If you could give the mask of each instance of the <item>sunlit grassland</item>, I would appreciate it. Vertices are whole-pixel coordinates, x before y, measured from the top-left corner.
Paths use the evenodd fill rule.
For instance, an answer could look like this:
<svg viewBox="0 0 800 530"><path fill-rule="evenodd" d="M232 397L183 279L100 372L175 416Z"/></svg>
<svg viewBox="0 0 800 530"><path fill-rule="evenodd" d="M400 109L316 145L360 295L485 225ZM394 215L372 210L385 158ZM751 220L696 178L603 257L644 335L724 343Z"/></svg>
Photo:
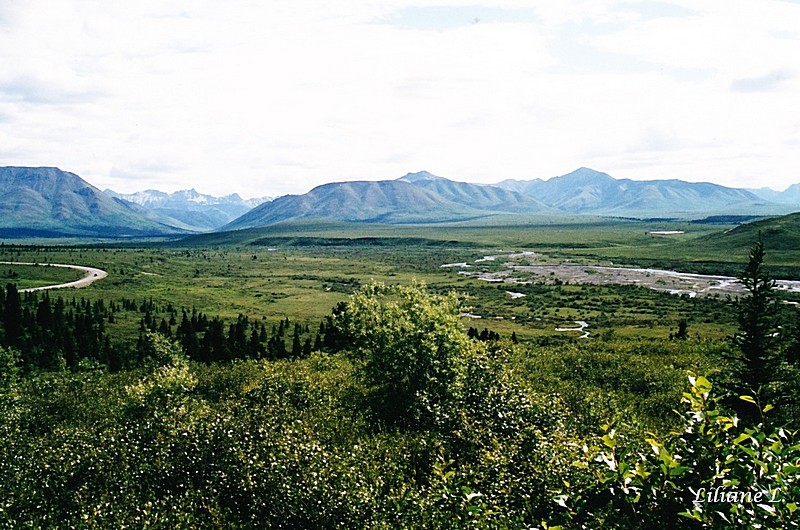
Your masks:
<svg viewBox="0 0 800 530"><path fill-rule="evenodd" d="M492 224L491 220L486 220L481 224L415 225L388 225L345 223L327 223L313 222L280 224L268 227L244 230L225 234L209 234L187 238L185 244L198 245L227 244L246 245L256 242L268 243L290 238L345 238L354 239L377 238L394 239L401 245L409 238L415 238L493 248L526 248L535 246L543 248L605 248L655 246L669 244L671 240L662 236L651 236L649 232L660 230L681 230L686 232L686 237L693 238L730 228L729 225L704 225L670 221L655 221L647 222L627 220L583 217L528 220L520 217L513 223Z"/></svg>
<svg viewBox="0 0 800 530"><path fill-rule="evenodd" d="M647 262L655 260L681 262L687 265L697 262L739 263L750 244L732 248L708 243L707 237L722 233L734 226L721 224L698 224L685 221L645 221L584 217L580 218L535 219L514 218L514 222L491 224L491 220L484 220L484 224L411 225L385 225L308 222L283 224L222 234L208 234L187 238L182 244L193 246L221 245L247 246L318 245L367 245L385 248L406 247L414 239L414 246L447 246L451 248L472 249L476 252L521 249L536 250L551 259L606 263L615 258ZM770 264L791 265L798 263L800 252L772 250L768 255ZM683 232L666 236L652 233L665 230Z"/></svg>
<svg viewBox="0 0 800 530"><path fill-rule="evenodd" d="M693 228L684 224L605 222L535 226L504 226L408 227L364 225L333 226L312 224L245 231L227 236L235 245L198 247L201 238L144 248L78 248L0 249L0 259L47 261L96 266L109 271L109 277L85 290L58 293L66 297L84 297L90 300L148 300L231 319L240 314L273 322L286 317L315 326L357 287L371 281L397 283L426 282L434 292L457 291L466 296L465 311L482 318L464 318L464 326L494 330L507 338L514 332L519 340L568 339L582 335L576 332L556 332L555 327L574 327L574 320L588 321L590 337L667 337L686 319L691 335L707 338L720 338L729 335L733 325L725 301L688 299L639 287L608 286L492 284L458 274L457 268L442 268L443 263L474 262L484 256L524 250L535 252L538 262L607 263L638 253L642 256L676 256L675 249L713 230L705 225ZM121 317L116 325L126 336L136 333L138 316ZM687 234L667 237L649 235L650 230L687 228ZM503 259L479 264L483 269L496 270L504 268ZM522 298L511 298L509 291L525 294ZM220 234L206 236L219 243Z"/></svg>
<svg viewBox="0 0 800 530"><path fill-rule="evenodd" d="M438 274L436 265L430 274L410 266L406 268L396 263L382 261L368 252L304 249L271 251L264 248L188 250L146 249L25 249L10 251L6 248L0 260L12 258L18 261L29 259L95 266L108 271L109 277L86 289L53 291L52 296L83 298L91 301L150 300L160 306L171 305L178 309L195 310L230 320L242 314L252 319L265 319L273 322L286 317L315 326L357 287L374 280L390 283L433 282ZM119 316L115 325L123 335L131 336L136 333L139 317L135 315L123 316Z"/></svg>
<svg viewBox="0 0 800 530"><path fill-rule="evenodd" d="M187 239L185 245L231 244L240 246L263 245L301 244L309 239L328 240L333 244L341 241L376 240L385 248L406 246L411 238L474 251L524 249L535 250L556 261L570 260L586 263L607 263L615 260L646 264L657 263L692 270L707 263L723 272L735 270L743 260L752 241L736 241L734 247L722 240L709 241L708 237L722 234L736 225L728 224L706 224L683 221L659 220L646 221L585 217L549 219L515 217L483 220L479 222L421 226L307 222L282 224L224 234L208 234ZM800 262L800 250L768 248L766 263L772 266L797 267ZM684 233L669 235L652 234L661 231L676 231Z"/></svg>

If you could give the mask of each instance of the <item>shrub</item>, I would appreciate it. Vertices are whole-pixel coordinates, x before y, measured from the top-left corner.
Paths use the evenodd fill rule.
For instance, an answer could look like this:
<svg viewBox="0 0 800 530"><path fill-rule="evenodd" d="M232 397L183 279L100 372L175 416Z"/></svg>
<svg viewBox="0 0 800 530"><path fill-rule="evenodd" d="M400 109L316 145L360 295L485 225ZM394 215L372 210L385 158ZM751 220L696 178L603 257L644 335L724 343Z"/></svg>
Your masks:
<svg viewBox="0 0 800 530"><path fill-rule="evenodd" d="M419 428L429 428L441 422L454 398L458 377L463 370L466 356L473 345L464 332L459 317L460 301L456 294L430 295L424 285L394 286L373 283L354 293L338 317L338 325L350 342L351 347L350 356L359 368L373 408L385 424Z"/></svg>
<svg viewBox="0 0 800 530"><path fill-rule="evenodd" d="M690 375L690 392L684 393L682 401L686 406L683 428L660 440L653 436L645 439L643 444L623 443L612 426L606 425L597 444L583 446L584 457L575 464L583 472L577 482L566 487L556 500L564 509L559 522L570 528L596 527L609 528L663 528L672 526L678 517L684 518L682 526L689 528L800 528L797 512L800 499L800 446L797 442L797 433L783 428L767 429L762 423L751 427L742 426L738 418L725 415L716 405L711 384L705 377ZM754 397L742 396L743 400L757 406ZM768 405L759 409L764 415L773 408ZM720 503L719 491L726 495Z"/></svg>

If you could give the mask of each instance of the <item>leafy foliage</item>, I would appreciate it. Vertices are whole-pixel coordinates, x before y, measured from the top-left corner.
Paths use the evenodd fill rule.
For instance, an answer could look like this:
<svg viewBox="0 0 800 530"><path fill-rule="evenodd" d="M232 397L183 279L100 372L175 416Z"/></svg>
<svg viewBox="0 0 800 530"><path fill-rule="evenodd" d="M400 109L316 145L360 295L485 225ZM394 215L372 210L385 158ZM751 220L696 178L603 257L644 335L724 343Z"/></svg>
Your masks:
<svg viewBox="0 0 800 530"><path fill-rule="evenodd" d="M705 377L690 375L690 392L685 392L681 401L686 405L683 428L663 438L652 435L644 440L644 444L623 440L612 426L605 425L599 443L583 446L584 457L574 464L583 472L575 485L568 484L556 500L565 510L560 521L569 527L583 528L589 521L602 528L662 528L671 526L678 517L684 518L681 526L689 528L799 528L800 524L795 514L800 496L800 448L796 432L782 428L768 429L762 424L747 428L734 416L729 416L717 408L711 384ZM742 396L743 400L756 404L752 396ZM766 414L773 408L768 404L761 411Z"/></svg>
<svg viewBox="0 0 800 530"><path fill-rule="evenodd" d="M372 284L355 293L339 317L339 327L352 346L351 358L358 363L374 407L382 420L391 425L397 424L425 428L434 426L444 421L454 401L467 358L473 345L464 334L459 318L460 301L454 293L444 296L427 294L423 286L402 287Z"/></svg>
<svg viewBox="0 0 800 530"><path fill-rule="evenodd" d="M352 294L316 327L299 320L237 316L238 304L224 317L153 299L115 301L50 298L2 292L3 330L10 328L14 344L0 345L0 528L38 527L411 528L531 528L555 524L573 528L659 528L679 525L690 528L797 527L798 473L797 417L785 403L764 406L761 394L735 398L758 412L750 421L731 414L728 398L703 377L692 375L691 388L684 394L686 370L713 374L718 388L734 388L737 381L729 363L734 343L701 337L696 313L731 310L721 302L691 301L691 333L679 333L681 340L625 337L606 332L602 338L506 341L489 333L495 329L518 330L537 321L532 310L548 311L547 299L603 311L609 300L577 286L520 285L528 294L517 321L487 322L486 340L462 327L463 299L443 286L366 284L354 276L324 285ZM767 487L778 502L718 501L717 487L756 493ZM661 315L690 301L661 295L638 300ZM94 340L123 322L130 326L129 347ZM769 381L770 396L797 395L790 376ZM497 304L510 304L505 289L462 283L477 293L492 292ZM638 291L614 288L606 292L620 308ZM233 260L216 272L246 282ZM791 356L779 362L779 374L790 374ZM60 337L72 337L74 345L54 348ZM671 412L683 398L683 413ZM437 269L441 255L428 257ZM200 249L190 259L206 259ZM197 266L198 278L210 271ZM694 503L700 491L707 502Z"/></svg>
<svg viewBox="0 0 800 530"><path fill-rule="evenodd" d="M20 356L19 352L12 348L0 346L0 392L8 391L17 379L19 370L18 366Z"/></svg>

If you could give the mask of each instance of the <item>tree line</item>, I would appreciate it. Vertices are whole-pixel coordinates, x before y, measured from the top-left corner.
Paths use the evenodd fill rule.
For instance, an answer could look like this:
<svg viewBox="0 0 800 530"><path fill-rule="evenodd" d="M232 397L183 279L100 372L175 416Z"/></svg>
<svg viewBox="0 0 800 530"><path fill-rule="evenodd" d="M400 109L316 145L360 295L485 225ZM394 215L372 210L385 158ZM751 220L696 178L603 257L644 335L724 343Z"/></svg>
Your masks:
<svg viewBox="0 0 800 530"><path fill-rule="evenodd" d="M155 332L178 341L189 359L207 363L246 359L288 359L308 356L312 351L337 350L336 331L328 318L312 329L308 324L293 322L287 317L271 325L263 320L254 320L240 314L235 321L228 323L219 316L211 317L195 309L175 308L170 304L160 306L151 300L91 301L76 298L52 297L47 293L21 293L12 282L0 290L0 344L19 353L18 365L24 371L78 369L102 366L114 371L132 368L146 362L146 342L148 333ZM121 312L139 313L138 339L134 341L114 340L109 326L118 322Z"/></svg>
<svg viewBox="0 0 800 530"><path fill-rule="evenodd" d="M313 351L336 352L346 348L346 343L335 322L335 315L343 309L342 303L316 325L292 321L288 316L271 323L263 319L253 319L241 314L233 321L229 322L219 316L210 316L196 309L177 308L170 304L160 305L151 299L138 301L126 298L114 301L53 297L46 291L21 293L12 282L0 291L0 345L19 353L17 363L24 372L39 370L47 371L74 370L104 367L113 372L138 367L147 361L147 343L149 334L157 333L178 343L190 360L206 363L224 362L247 359L294 359L308 357ZM118 324L122 313L138 314L138 338L126 341L115 336L113 325ZM486 341L486 329L479 337ZM490 338L500 338L494 332Z"/></svg>
<svg viewBox="0 0 800 530"><path fill-rule="evenodd" d="M336 352L350 347L336 323L345 306L342 302L316 326L292 321L287 317L272 323L239 315L235 321L227 322L219 316L209 316L195 309L177 308L170 304L160 305L152 300L91 301L80 298L51 297L47 291L21 293L12 282L0 290L0 345L19 351L18 365L24 370L59 370L103 366L113 371L139 366L146 361L146 334L156 332L179 343L189 359L205 363L224 362L241 359L290 359L306 357L315 351ZM738 324L738 331L732 338L737 385L731 392L767 399L783 398L792 393L794 375L800 361L800 326L795 312L779 302L775 283L764 264L765 250L760 237L750 250L748 262L739 276L747 294L731 301ZM114 325L120 312L139 313L138 341L113 340L108 325ZM494 331L470 327L466 335L477 342L497 341L501 337ZM685 338L688 334L683 320L678 333L671 338ZM739 404L739 414L748 414L747 408Z"/></svg>

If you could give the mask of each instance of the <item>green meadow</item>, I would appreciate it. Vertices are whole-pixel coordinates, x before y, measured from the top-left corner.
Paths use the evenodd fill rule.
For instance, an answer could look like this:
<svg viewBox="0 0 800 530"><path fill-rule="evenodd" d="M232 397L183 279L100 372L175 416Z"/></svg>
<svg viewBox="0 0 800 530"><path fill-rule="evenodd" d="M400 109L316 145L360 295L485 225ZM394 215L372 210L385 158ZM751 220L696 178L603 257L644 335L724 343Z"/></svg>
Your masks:
<svg viewBox="0 0 800 530"><path fill-rule="evenodd" d="M3 264L0 267L0 281L4 285L8 283L13 283L20 289L27 289L72 282L84 277L84 272L64 268L35 265Z"/></svg>
<svg viewBox="0 0 800 530"><path fill-rule="evenodd" d="M590 322L592 334L613 333L629 336L667 337L683 318L689 321L695 333L716 338L730 333L732 321L722 301L691 299L631 286L607 285L522 285L494 284L461 275L462 269L442 265L464 262L488 271L501 269L506 259L474 263L486 256L503 256L517 252L535 251L537 263L620 264L650 266L661 264L679 270L706 270L714 263L726 273L740 269L747 250L736 257L728 252L679 258L690 242L726 228L717 226L603 220L595 223L578 222L536 225L458 226L406 226L302 224L238 232L197 236L183 241L152 244L145 247L2 247L0 260L84 264L109 271L109 277L88 289L52 295L107 300L127 298L200 311L228 319L242 315L272 321L288 317L315 325L359 286L374 281L395 285L422 281L438 293L453 290L466 295L465 312L482 318L464 318L465 325L493 330L509 338L513 332L519 339L571 335L553 331L557 327L569 327L575 319ZM649 232L666 229L686 231L678 236L653 236ZM520 293L526 296L514 299L508 292Z"/></svg>

